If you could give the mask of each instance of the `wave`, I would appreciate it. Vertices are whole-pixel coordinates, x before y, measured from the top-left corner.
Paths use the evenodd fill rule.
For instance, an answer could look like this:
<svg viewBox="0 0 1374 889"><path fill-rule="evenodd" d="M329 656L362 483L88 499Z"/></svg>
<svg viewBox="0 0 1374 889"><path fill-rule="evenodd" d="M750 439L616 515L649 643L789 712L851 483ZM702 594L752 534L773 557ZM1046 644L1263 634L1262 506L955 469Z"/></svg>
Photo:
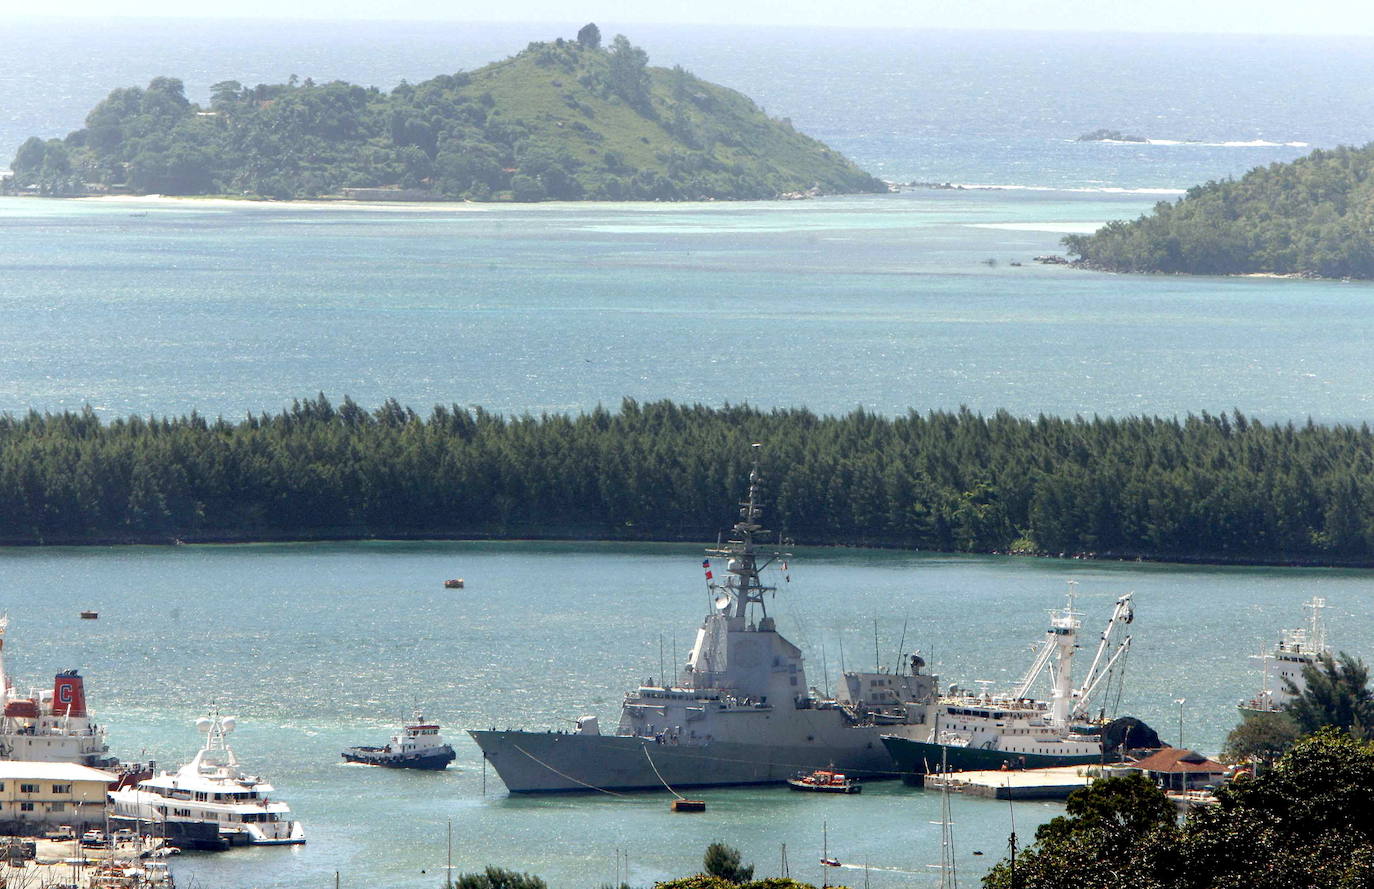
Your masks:
<svg viewBox="0 0 1374 889"><path fill-rule="evenodd" d="M969 190L1019 191L1042 192L1091 193L1110 194L1176 196L1184 194L1187 189L1171 187L1141 187L1137 188L1114 186L1061 186L1039 185L996 184L951 183L951 188Z"/></svg>
<svg viewBox="0 0 1374 889"><path fill-rule="evenodd" d="M966 223L965 227L974 228L1013 231L1044 232L1059 234L1092 234L1104 226L1107 222L1082 222L1046 221L1039 222Z"/></svg>
<svg viewBox="0 0 1374 889"><path fill-rule="evenodd" d="M1187 146L1225 148L1271 148L1275 147L1308 148L1310 143L1299 141L1289 141L1279 142L1261 139L1213 142L1198 140L1150 139L1142 141L1102 139L1090 141L1108 144L1121 145ZM1077 142L1080 140L1064 140L1068 142Z"/></svg>

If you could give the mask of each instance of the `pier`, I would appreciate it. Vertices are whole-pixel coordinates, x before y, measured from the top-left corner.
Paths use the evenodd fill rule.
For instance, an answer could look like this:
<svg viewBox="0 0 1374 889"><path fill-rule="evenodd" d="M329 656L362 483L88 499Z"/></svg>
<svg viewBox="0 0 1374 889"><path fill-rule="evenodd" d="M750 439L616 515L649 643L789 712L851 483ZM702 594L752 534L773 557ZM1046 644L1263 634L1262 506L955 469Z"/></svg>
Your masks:
<svg viewBox="0 0 1374 889"><path fill-rule="evenodd" d="M926 774L923 786L938 789L947 785L949 790L998 800L1064 800L1074 791L1090 785L1101 773L1096 767L1079 765L1036 769L969 771Z"/></svg>

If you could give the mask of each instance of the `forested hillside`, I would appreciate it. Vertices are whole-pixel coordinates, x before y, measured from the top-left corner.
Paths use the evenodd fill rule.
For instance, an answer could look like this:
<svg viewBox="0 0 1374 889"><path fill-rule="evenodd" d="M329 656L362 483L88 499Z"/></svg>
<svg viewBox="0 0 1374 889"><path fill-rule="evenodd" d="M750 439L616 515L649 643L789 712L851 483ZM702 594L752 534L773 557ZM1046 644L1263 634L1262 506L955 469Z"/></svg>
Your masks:
<svg viewBox="0 0 1374 889"><path fill-rule="evenodd" d="M345 188L395 188L394 197L487 201L767 199L791 192L878 192L887 187L823 144L768 116L749 99L732 90L702 81L681 68L650 68L647 55L620 35L604 50L596 25L587 25L575 39L532 44L516 56L471 72L443 75L413 86L404 82L389 92L342 82L317 84L310 80L247 87L234 80L215 84L208 109L187 101L181 80L161 76L145 87L118 88L88 114L85 127L59 139L30 138L13 159L13 188L51 194L80 194L105 189L178 195L224 194L285 199L340 195Z"/></svg>
<svg viewBox="0 0 1374 889"><path fill-rule="evenodd" d="M1374 145L1370 146L1316 151L1295 161L1256 168L1239 179L1211 182L1191 189L1175 202L1159 202L1151 213L1129 222L1115 221L1091 235L1075 235L1064 238L1066 249L1088 267L1110 271L1215 274L1261 273L1374 278Z"/></svg>
<svg viewBox="0 0 1374 889"><path fill-rule="evenodd" d="M1031 419L942 412L886 418L863 412L824 418L806 411L625 402L617 412L506 418L454 405L421 416L391 400L371 412L346 399L336 407L321 395L275 415L255 415L240 421L132 417L104 424L92 412L0 417L0 542L19 543L443 536L555 537L707 540L733 520L755 441L763 444L768 526L805 543L903 546L945 551L1091 553L1130 557L1374 563L1374 436L1367 427L1262 424L1237 414L1169 419Z"/></svg>

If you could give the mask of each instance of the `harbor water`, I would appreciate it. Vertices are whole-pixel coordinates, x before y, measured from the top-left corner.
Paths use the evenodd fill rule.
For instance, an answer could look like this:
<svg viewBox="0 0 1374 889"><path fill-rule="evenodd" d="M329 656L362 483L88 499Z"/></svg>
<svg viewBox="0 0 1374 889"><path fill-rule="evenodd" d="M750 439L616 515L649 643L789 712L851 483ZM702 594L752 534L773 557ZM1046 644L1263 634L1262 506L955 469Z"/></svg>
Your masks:
<svg viewBox="0 0 1374 889"><path fill-rule="evenodd" d="M665 793L510 798L461 728L485 727L569 730L575 717L591 713L614 726L623 692L685 660L693 631L710 606L700 575L700 548L686 545L437 542L7 550L0 554L0 605L12 615L6 663L15 677L38 683L58 669L81 667L96 716L109 728L114 753L176 765L191 757L200 741L192 721L213 705L240 718L233 742L247 769L270 780L307 826L307 845L180 856L173 868L182 885L302 887L326 885L338 870L342 886L436 887L442 879L447 823L453 822L455 866L466 872L492 864L540 874L556 887L596 886L614 881L616 849L628 855L632 886L696 871L706 844L727 838L766 874L778 873L784 843L792 875L817 882L822 825L828 824L829 852L847 864L869 864L871 886L935 885L939 855L939 797L895 782L871 784L858 796L797 794L784 787L704 790L705 815L673 815ZM896 664L898 646L918 649L947 683L1012 685L1028 665L1050 608L1062 606L1066 580L1076 580L1087 633L1098 631L1117 595L1134 590L1138 607L1120 712L1143 718L1174 744L1181 724L1184 744L1215 753L1236 720L1235 703L1258 688L1259 668L1249 657L1303 618L1302 601L1326 596L1333 647L1366 655L1372 632L1368 575L1357 571L1207 568L803 548L770 608L782 633L803 647L812 684L875 662L887 667ZM446 773L415 773L342 764L344 746L381 742L416 704L443 726L459 757ZM1003 855L1014 811L1005 803L963 796L954 801L961 869L970 879ZM1062 805L1016 803L1016 828L1024 840ZM446 591L443 579L462 574L467 588ZM838 877L855 886L864 874L844 870ZM87 607L100 610L96 622L77 617Z"/></svg>

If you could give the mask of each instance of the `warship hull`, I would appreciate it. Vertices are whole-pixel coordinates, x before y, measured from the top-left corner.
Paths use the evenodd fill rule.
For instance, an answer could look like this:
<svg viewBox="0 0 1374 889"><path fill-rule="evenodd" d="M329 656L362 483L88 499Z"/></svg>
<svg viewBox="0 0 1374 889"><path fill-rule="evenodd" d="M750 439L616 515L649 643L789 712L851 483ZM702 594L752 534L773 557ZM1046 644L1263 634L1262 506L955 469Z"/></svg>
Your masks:
<svg viewBox="0 0 1374 889"><path fill-rule="evenodd" d="M1019 768L1047 768L1065 766L1099 764L1103 758L1101 750L1084 754L1044 754L969 747L922 741L885 735L883 742L898 770L904 775L919 775L938 770L943 762L948 771L998 770L1004 766Z"/></svg>
<svg viewBox="0 0 1374 889"><path fill-rule="evenodd" d="M843 734L827 743L806 740L807 734L794 735L793 743L714 741L701 744L670 744L643 737L512 731L473 731L469 732L511 793L553 793L663 789L665 783L675 789L738 785L783 784L801 770L832 768L859 780L896 779L899 775L881 740L882 733L900 730L902 726L844 727Z"/></svg>

